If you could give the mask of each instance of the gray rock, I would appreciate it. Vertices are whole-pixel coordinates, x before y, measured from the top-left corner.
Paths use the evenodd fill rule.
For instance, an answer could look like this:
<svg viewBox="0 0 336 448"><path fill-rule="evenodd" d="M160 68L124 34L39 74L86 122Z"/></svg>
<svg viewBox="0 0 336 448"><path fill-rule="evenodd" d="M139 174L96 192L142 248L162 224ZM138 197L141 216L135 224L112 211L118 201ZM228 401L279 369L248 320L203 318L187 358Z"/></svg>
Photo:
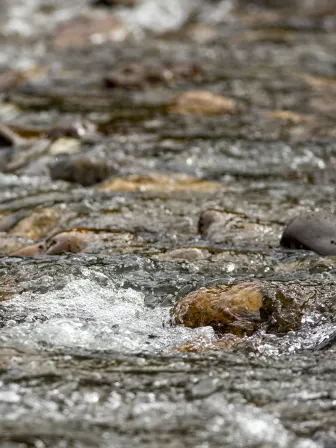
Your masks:
<svg viewBox="0 0 336 448"><path fill-rule="evenodd" d="M291 220L284 230L280 243L281 246L293 249L298 249L311 250L321 255L336 255L336 216L325 212L318 213L308 213L302 214Z"/></svg>

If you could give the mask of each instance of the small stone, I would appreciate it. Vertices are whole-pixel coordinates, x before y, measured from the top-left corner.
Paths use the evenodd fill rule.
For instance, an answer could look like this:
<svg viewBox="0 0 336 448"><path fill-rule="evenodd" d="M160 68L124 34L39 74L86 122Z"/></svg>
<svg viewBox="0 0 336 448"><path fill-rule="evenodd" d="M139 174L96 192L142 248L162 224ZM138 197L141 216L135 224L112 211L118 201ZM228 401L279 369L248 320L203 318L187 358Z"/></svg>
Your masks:
<svg viewBox="0 0 336 448"><path fill-rule="evenodd" d="M53 180L63 180L69 182L78 183L84 186L90 186L100 182L116 171L106 160L96 160L83 157L78 157L76 158L64 158L53 163L50 167L50 175Z"/></svg>
<svg viewBox="0 0 336 448"><path fill-rule="evenodd" d="M237 103L233 100L228 98L208 91L198 90L192 90L185 92L176 98L170 105L170 111L182 114L213 115L238 113L239 109Z"/></svg>
<svg viewBox="0 0 336 448"><path fill-rule="evenodd" d="M65 137L57 139L55 142L54 141L51 145L49 149L49 153L54 156L62 154L74 154L80 152L80 142L78 139L72 138L63 138Z"/></svg>
<svg viewBox="0 0 336 448"><path fill-rule="evenodd" d="M77 253L83 250L87 243L87 237L85 231L71 230L73 231L68 231L57 234L47 241L47 248L45 253L48 255L58 255L64 253Z"/></svg>
<svg viewBox="0 0 336 448"><path fill-rule="evenodd" d="M13 235L19 236L23 236L33 240L36 240L41 238L47 236L50 231L57 226L60 217L58 212L52 208L47 207L45 208L37 209L33 211L30 215L20 220L10 232Z"/></svg>
<svg viewBox="0 0 336 448"><path fill-rule="evenodd" d="M323 211L316 213L304 213L294 218L285 228L281 238L280 245L292 249L298 249L311 250L321 255L336 255L336 216Z"/></svg>
<svg viewBox="0 0 336 448"><path fill-rule="evenodd" d="M151 191L164 192L168 193L185 191L186 192L190 191L197 192L209 193L217 191L222 188L222 184L216 182L208 181L181 174L172 173L169 175L161 174L157 173L149 176L133 175L126 176L109 180L102 184L101 189L104 191L139 191L144 192Z"/></svg>
<svg viewBox="0 0 336 448"><path fill-rule="evenodd" d="M172 310L172 319L175 324L182 324L187 327L193 328L207 326L212 326L217 333L231 333L237 336L251 335L263 326L268 332L283 333L300 327L302 314L301 308L297 301L297 290L293 293L278 286L259 281L245 281L230 285L218 285L212 288L201 288L186 295L176 303Z"/></svg>

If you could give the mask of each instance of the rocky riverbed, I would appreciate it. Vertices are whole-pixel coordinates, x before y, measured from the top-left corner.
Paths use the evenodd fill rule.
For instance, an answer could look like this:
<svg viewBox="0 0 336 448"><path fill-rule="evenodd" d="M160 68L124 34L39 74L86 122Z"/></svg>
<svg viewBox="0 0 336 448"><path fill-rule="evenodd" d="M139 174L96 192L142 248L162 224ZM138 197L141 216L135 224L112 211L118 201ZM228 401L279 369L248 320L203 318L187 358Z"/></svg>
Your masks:
<svg viewBox="0 0 336 448"><path fill-rule="evenodd" d="M76 1L2 0L0 9L0 446L5 448L164 447L333 448L336 444L336 273L335 258L296 248L279 246L286 223L301 214L335 213L336 155L336 5L334 1L226 0L134 0Z"/></svg>

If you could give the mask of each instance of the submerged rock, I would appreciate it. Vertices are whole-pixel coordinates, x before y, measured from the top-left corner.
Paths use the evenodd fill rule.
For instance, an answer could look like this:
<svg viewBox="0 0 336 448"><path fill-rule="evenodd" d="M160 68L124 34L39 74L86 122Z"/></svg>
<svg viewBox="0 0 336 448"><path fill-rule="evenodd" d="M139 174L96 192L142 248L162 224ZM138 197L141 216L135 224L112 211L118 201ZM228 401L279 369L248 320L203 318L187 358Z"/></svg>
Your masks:
<svg viewBox="0 0 336 448"><path fill-rule="evenodd" d="M172 319L176 325L182 324L187 327L193 328L205 326L211 326L219 333L232 333L238 336L251 335L263 326L267 331L279 334L299 328L302 314L302 305L297 302L297 290L294 294L279 286L260 281L255 280L241 282L231 285L220 285L210 288L201 288L188 294L178 301L172 310Z"/></svg>
<svg viewBox="0 0 336 448"><path fill-rule="evenodd" d="M176 98L175 99L169 108L173 112L184 114L213 115L228 113L227 114L237 113L239 110L237 103L232 99L204 90L192 90L185 92Z"/></svg>
<svg viewBox="0 0 336 448"><path fill-rule="evenodd" d="M298 249L311 250L321 255L336 255L336 216L325 212L318 213L304 213L291 220L284 230L280 242L281 246L293 249Z"/></svg>

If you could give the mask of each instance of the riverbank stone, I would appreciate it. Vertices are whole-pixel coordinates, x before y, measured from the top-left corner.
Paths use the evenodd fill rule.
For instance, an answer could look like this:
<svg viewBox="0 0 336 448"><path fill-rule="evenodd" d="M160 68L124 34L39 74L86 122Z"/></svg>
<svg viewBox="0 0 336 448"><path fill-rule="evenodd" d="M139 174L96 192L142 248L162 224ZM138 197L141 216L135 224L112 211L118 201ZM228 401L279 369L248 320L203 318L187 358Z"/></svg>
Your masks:
<svg viewBox="0 0 336 448"><path fill-rule="evenodd" d="M280 241L280 245L287 248L294 249L312 250L320 255L325 255L336 256L336 216L326 212L320 212L316 213L304 213L291 220L285 228Z"/></svg>

